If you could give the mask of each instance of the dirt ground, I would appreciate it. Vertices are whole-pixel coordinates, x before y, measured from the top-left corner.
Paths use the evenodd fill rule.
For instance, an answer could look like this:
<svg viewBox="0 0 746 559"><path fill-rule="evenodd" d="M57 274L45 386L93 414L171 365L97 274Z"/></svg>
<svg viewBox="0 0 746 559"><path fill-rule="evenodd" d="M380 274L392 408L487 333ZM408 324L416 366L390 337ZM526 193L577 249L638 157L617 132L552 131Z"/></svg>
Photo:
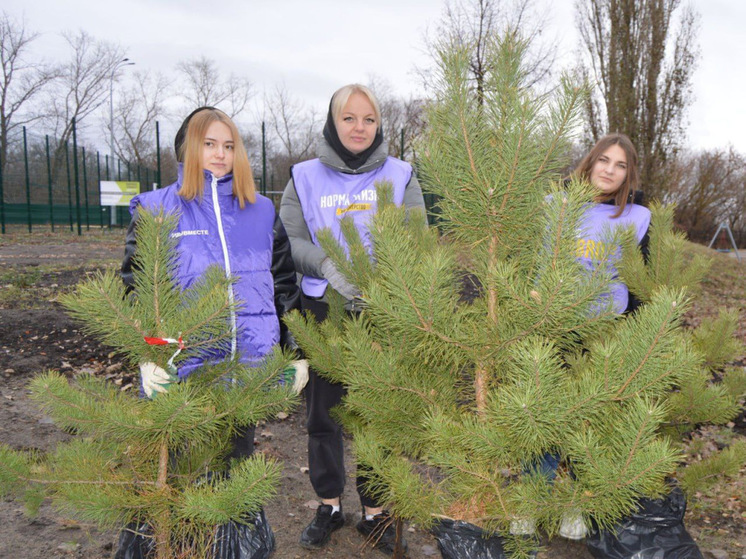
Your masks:
<svg viewBox="0 0 746 559"><path fill-rule="evenodd" d="M59 292L67 290L95 268L115 266L122 252L122 230L76 237L68 233L0 236L0 441L16 449L48 450L71 436L58 429L29 399L27 385L33 375L46 369L56 369L70 376L77 372L87 371L104 376L125 389L135 389L137 377L111 354L109 349L81 332L79 326L64 313L55 299ZM306 473L306 437L304 427L305 409L301 408L284 420L269 422L257 428L257 449L280 459L284 465L278 496L265 509L277 540L274 558L384 557L377 552L367 549L353 526L359 517L359 505L354 490L353 467L348 468L348 490L342 503L349 517L346 527L335 533L329 546L321 551L309 552L297 545L300 532L313 516L317 503ZM0 558L48 559L53 558L112 558L116 548L117 534L105 532L65 519L48 505L44 505L36 518L27 518L22 503L6 500L0 502ZM707 557L746 557L746 516L743 493L731 496L737 507L723 508L723 514L712 514L713 507L694 507L687 517L687 527L705 552ZM440 557L436 540L429 534L410 525L406 534L412 559ZM591 557L584 544L558 539L548 543L538 558L587 559ZM348 451L347 464L354 463Z"/></svg>

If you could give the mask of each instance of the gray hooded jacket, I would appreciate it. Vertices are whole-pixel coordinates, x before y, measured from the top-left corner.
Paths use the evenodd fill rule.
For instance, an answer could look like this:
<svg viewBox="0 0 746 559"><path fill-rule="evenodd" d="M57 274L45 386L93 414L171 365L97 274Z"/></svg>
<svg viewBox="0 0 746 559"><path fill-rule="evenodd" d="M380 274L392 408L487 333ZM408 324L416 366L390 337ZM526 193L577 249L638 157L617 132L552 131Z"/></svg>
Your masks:
<svg viewBox="0 0 746 559"><path fill-rule="evenodd" d="M321 264L327 256L323 248L314 244L309 230L304 218L298 195L292 177L291 178L282 196L279 214L290 240L292 256L296 270L299 274L322 278ZM360 174L372 171L382 166L388 155L388 146L385 141L378 147L364 164L357 169L349 168L323 138L318 151L318 158L324 165L338 172L348 174ZM420 208L424 217L425 205L421 189L414 172L405 190L403 204L407 209Z"/></svg>

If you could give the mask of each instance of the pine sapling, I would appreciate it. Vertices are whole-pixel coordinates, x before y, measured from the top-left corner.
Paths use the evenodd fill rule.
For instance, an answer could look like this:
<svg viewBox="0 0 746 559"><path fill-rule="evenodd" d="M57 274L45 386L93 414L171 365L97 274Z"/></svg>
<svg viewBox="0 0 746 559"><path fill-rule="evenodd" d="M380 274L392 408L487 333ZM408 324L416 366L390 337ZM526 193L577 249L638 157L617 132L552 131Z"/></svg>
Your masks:
<svg viewBox="0 0 746 559"><path fill-rule="evenodd" d="M31 384L32 396L60 427L76 431L80 435L45 456L29 456L6 447L0 449L4 466L0 475L0 492L24 497L34 508L43 497L50 497L63 512L105 528L147 527L146 539L150 538L154 558L207 557L216 537L216 527L232 522L246 524L276 492L281 466L259 453L230 467L230 475L224 475L233 435L261 420L290 409L294 401L290 388L278 386L278 380L291 357L276 350L258 367L247 367L235 359L212 361L209 356L228 347L231 335L229 317L236 304L227 297L232 280L219 268L210 269L198 283L184 290L175 280L174 217L141 211L137 229L137 248L134 292L128 294L116 272L106 271L81 284L61 300L75 318L81 320L86 330L111 346L133 366L148 361L174 372L178 366L196 358L206 363L180 382L174 382L167 391L150 400L91 375L77 375L71 382L54 370L40 374Z"/></svg>

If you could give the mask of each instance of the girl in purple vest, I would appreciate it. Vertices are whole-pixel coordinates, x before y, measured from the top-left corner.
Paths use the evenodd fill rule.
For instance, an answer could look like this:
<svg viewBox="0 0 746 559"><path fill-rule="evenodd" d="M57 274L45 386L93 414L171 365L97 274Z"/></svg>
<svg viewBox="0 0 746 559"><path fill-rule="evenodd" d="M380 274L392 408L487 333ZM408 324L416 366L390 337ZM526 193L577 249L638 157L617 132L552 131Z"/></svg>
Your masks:
<svg viewBox="0 0 746 559"><path fill-rule="evenodd" d="M176 249L179 255L176 280L186 289L199 279L209 266L218 265L237 280L229 287L228 298L242 303L231 317L232 338L230 350L220 354L210 354L210 361L237 357L246 364L259 363L277 342L295 349L292 338L280 319L283 314L300 306L300 293L290 252L290 244L281 221L269 199L256 193L248 157L235 124L226 114L212 107L201 107L187 116L176 135L175 152L179 163L178 180L167 187L135 196L130 205L132 218L126 237L125 257L122 266L122 277L127 287L134 288L133 259L137 248L135 233L140 208L177 214L180 218L172 237L178 239ZM140 365L143 394L150 398L166 391L177 378L152 362ZM253 451L253 425L234 440L233 458L248 457ZM179 365L177 375L180 380L198 369L205 358L190 358ZM304 362L295 362L299 377L303 376Z"/></svg>
<svg viewBox="0 0 746 559"><path fill-rule="evenodd" d="M383 138L380 109L374 94L366 86L351 84L338 89L332 97L317 158L295 165L281 202L280 215L287 229L296 269L301 274L302 306L320 321L325 319L328 309L325 293L332 288L353 304L359 291L340 274L317 241L316 232L330 227L338 242L345 244L340 228L341 217L346 216L353 218L365 246L371 249L367 223L376 210L375 182L388 179L393 185L394 203L417 209L424 220L424 202L421 190L410 164L388 156L388 148ZM311 369L306 389L309 469L311 483L321 502L315 517L302 533L300 543L304 548L317 549L325 545L334 531L342 527L345 521L340 499L345 485L342 428L330 415L329 410L339 404L345 392L344 386L327 381ZM377 548L389 554L393 552L395 537L389 514L363 490L364 478L359 470L357 486L363 508L363 516L356 528Z"/></svg>
<svg viewBox="0 0 746 559"><path fill-rule="evenodd" d="M130 289L134 288L133 268L136 245L135 231L140 207L155 212L161 210L180 216L172 237L177 239L178 264L175 279L184 290L200 279L209 266L218 265L236 279L227 292L228 299L242 303L230 317L232 337L230 349L188 359L180 363L175 376L154 363L140 363L142 392L148 399L168 391L171 384L198 370L205 360L216 361L237 357L246 365L257 364L278 342L295 349L292 339L279 318L294 308L300 308L300 296L288 238L271 201L256 193L248 157L235 124L226 114L212 107L200 107L185 119L176 136L174 148L179 165L178 181L164 188L136 196L129 205L132 218L126 237L125 257L121 269L123 281ZM230 459L245 459L253 453L255 426L251 425L239 431L233 438ZM143 528L130 526L121 533L118 555L141 547L134 533ZM302 378L307 367L304 361L295 361L296 378ZM246 520L269 528L262 509L255 518ZM228 538L229 525L218 526L217 540ZM275 540L269 531L265 545L272 548Z"/></svg>
<svg viewBox="0 0 746 559"><path fill-rule="evenodd" d="M618 253L618 247L607 247L609 234L615 228L632 226L645 260L648 256L648 231L651 215L649 210L638 204L642 193L638 191L639 181L637 155L633 144L626 135L615 133L601 138L573 171L572 178L590 183L597 191L594 202L586 210L581 228L578 234L577 257L591 271L597 264L600 254ZM608 295L614 310L621 315L634 311L639 303L620 280L616 279L610 284ZM561 521L559 534L568 539L583 539L587 531L580 514L566 514ZM536 471L553 480L561 458L558 454L547 453L534 464L528 467L526 471ZM510 532L516 535L533 534L535 526L532 520L519 520L511 523Z"/></svg>
<svg viewBox="0 0 746 559"><path fill-rule="evenodd" d="M605 231L632 226L646 262L648 255L648 231L651 215L649 210L640 204L642 196L639 190L639 180L637 154L634 146L629 138L624 134L614 133L601 138L580 163L572 174L578 179L589 182L597 189L596 203L589 207L585 214L583 228L578 238L577 256L587 268L593 269L599 253L605 250L616 252L616 246L608 250L605 246L608 235ZM617 313L627 313L632 311L640 304L629 292L625 284L617 280L611 284L609 293L614 309Z"/></svg>

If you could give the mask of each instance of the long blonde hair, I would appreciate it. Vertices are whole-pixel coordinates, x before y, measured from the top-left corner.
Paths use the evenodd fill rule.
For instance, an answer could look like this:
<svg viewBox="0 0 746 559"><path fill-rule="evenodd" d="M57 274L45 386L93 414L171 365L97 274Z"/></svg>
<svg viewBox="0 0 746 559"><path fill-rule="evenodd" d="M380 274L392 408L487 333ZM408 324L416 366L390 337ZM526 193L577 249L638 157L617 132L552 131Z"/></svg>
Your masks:
<svg viewBox="0 0 746 559"><path fill-rule="evenodd" d="M210 125L214 122L220 122L228 126L234 139L233 182L233 194L237 199L242 210L247 201L253 204L256 200L256 189L248 156L236 126L226 114L216 109L204 109L193 115L189 121L185 140L181 147L181 153L177 154L183 161L183 173L182 184L178 194L187 200L203 197L204 187L204 167L202 159L204 138Z"/></svg>
<svg viewBox="0 0 746 559"><path fill-rule="evenodd" d="M612 145L617 145L625 152L627 163L627 171L625 179L618 190L612 194L597 196L598 201L612 200L619 209L613 217L615 218L621 215L634 192L639 189L639 181L638 158L636 150L628 136L620 133L614 133L602 137L578 165L573 172L574 176L582 180L589 181L593 167L600 156Z"/></svg>

